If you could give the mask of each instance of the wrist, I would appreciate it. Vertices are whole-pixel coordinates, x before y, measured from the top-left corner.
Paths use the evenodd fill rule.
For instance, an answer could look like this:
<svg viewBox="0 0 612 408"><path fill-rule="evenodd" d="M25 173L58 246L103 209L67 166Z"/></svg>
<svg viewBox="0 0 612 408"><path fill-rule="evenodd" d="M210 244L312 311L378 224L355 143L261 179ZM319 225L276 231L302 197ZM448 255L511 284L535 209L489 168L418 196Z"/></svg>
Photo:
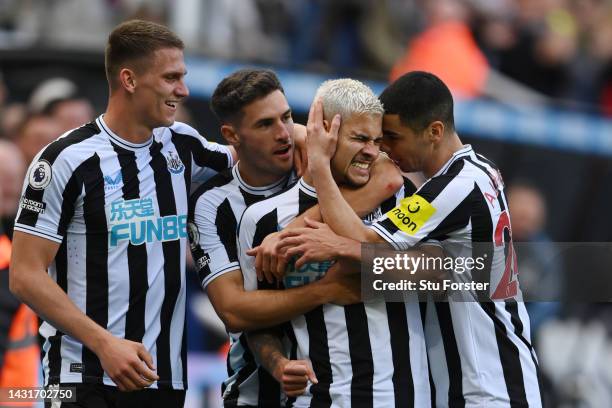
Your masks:
<svg viewBox="0 0 612 408"><path fill-rule="evenodd" d="M348 238L343 238L339 245L338 252L338 257L341 258L353 260L357 261L361 261L361 243L352 239Z"/></svg>
<svg viewBox="0 0 612 408"><path fill-rule="evenodd" d="M97 355L102 352L109 343L113 336L107 331L101 328L93 330L88 337L88 339L84 339L83 344L87 347Z"/></svg>
<svg viewBox="0 0 612 408"><path fill-rule="evenodd" d="M282 378L285 366L290 360L288 359L280 353L276 352L271 360L273 360L271 373L274 378L280 383L282 383Z"/></svg>
<svg viewBox="0 0 612 408"><path fill-rule="evenodd" d="M332 280L330 281L324 278L310 284L315 286L316 288L315 292L316 306L318 306L334 302L336 290L334 286L334 281Z"/></svg>

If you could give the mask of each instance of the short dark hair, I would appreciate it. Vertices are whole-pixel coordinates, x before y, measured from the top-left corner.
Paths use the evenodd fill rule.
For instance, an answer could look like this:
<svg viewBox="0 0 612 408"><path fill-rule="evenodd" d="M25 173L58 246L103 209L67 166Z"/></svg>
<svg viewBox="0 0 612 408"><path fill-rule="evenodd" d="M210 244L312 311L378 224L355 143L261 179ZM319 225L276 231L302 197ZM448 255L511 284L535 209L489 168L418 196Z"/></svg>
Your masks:
<svg viewBox="0 0 612 408"><path fill-rule="evenodd" d="M116 76L123 65L127 62L134 62L149 56L159 49L170 48L184 49L184 44L182 40L165 26L150 21L138 20L131 20L118 25L109 35L105 51L105 66L107 79L112 89Z"/></svg>
<svg viewBox="0 0 612 408"><path fill-rule="evenodd" d="M266 69L241 69L224 78L217 86L213 93L210 105L213 112L221 122L229 122L241 119L242 108L254 101L266 96L274 91L279 90L284 93L282 86L276 75L273 71Z"/></svg>
<svg viewBox="0 0 612 408"><path fill-rule="evenodd" d="M409 127L415 131L424 131L433 121L441 121L447 130L454 130L453 97L448 87L436 76L430 73L421 71L414 71L401 76L384 90L380 97L385 110L385 114L398 114L402 124Z"/></svg>

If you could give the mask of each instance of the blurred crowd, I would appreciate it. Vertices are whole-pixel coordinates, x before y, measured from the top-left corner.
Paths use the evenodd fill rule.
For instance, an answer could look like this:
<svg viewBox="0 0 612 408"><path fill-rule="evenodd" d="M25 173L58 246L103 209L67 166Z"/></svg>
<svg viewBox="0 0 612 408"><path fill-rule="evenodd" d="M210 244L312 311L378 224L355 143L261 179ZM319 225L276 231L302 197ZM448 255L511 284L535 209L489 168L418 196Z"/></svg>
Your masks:
<svg viewBox="0 0 612 408"><path fill-rule="evenodd" d="M458 91L469 96L506 94L521 85L545 99L552 98L562 105L612 115L612 2L607 0L257 0L4 0L0 2L0 44L16 47L31 45L100 49L110 28L120 21L134 17L150 19L166 23L185 40L190 50L215 57L280 64L285 66L319 70L335 75L363 75L381 78L394 77L415 67L435 72Z"/></svg>

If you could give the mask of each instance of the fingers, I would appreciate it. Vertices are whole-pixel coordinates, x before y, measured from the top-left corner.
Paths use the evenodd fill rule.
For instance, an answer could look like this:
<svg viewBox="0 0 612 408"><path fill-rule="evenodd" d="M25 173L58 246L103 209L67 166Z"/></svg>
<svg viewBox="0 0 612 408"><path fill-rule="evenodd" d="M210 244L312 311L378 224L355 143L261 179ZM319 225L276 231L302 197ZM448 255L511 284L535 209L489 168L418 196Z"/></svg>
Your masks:
<svg viewBox="0 0 612 408"><path fill-rule="evenodd" d="M326 224L309 218L310 217L304 217L305 224L310 228L312 228L317 229L326 226Z"/></svg>
<svg viewBox="0 0 612 408"><path fill-rule="evenodd" d="M259 250L260 247L258 246L256 247L255 247L246 251L246 254L250 256L256 256L258 254Z"/></svg>
<svg viewBox="0 0 612 408"><path fill-rule="evenodd" d="M271 266L271 258L270 254L266 253L265 252L262 256L262 273L266 281L271 284L274 280L274 278L272 274L270 274L271 269L270 264Z"/></svg>
<svg viewBox="0 0 612 408"><path fill-rule="evenodd" d="M143 377L151 381L155 381L159 379L159 376L155 372L156 369L154 365L152 357L142 344L141 344L137 351L138 356L147 366L142 368L138 373Z"/></svg>
<svg viewBox="0 0 612 408"><path fill-rule="evenodd" d="M309 110L309 112L307 122L307 127L315 124L315 112L319 103L320 103L318 99L314 101Z"/></svg>
<svg viewBox="0 0 612 408"><path fill-rule="evenodd" d="M308 158L307 151L308 150L304 149L300 151L301 161L301 165L298 170L297 175L299 177L301 177L306 169L308 168Z"/></svg>
<svg viewBox="0 0 612 408"><path fill-rule="evenodd" d="M298 269L300 269L306 264L310 262L314 261L309 255L308 253L304 253L296 260L295 264L295 268Z"/></svg>
<svg viewBox="0 0 612 408"><path fill-rule="evenodd" d="M262 251L258 251L257 256L256 254L255 265L256 273L258 281L263 281L264 277L263 276L262 270L263 256Z"/></svg>
<svg viewBox="0 0 612 408"><path fill-rule="evenodd" d="M285 255L278 258L276 270L276 275L281 277L281 279L284 275L287 267L287 259L286 255Z"/></svg>
<svg viewBox="0 0 612 408"><path fill-rule="evenodd" d="M333 119L331 125L329 133L329 135L332 139L336 139L337 137L341 122L341 116L338 114L336 114Z"/></svg>
<svg viewBox="0 0 612 408"><path fill-rule="evenodd" d="M318 383L318 381L310 363L304 360L300 360L296 361L293 361L285 366L282 378L283 390L290 396L299 396L305 392L309 381L314 384Z"/></svg>

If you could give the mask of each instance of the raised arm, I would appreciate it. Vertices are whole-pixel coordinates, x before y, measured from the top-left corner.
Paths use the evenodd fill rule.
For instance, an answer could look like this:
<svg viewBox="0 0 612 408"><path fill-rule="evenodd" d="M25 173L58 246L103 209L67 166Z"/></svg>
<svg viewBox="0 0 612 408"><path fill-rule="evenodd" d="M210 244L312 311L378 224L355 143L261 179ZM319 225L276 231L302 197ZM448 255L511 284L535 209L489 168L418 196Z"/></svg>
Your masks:
<svg viewBox="0 0 612 408"><path fill-rule="evenodd" d="M357 188L351 188L347 186L340 186L340 192L350 207L359 217L363 217L370 213L384 201L393 195L402 185L404 180L398 168L385 154L381 154L373 165L370 180L364 186ZM280 250L279 243L281 238L280 233L272 233L265 238L261 245L248 252L248 255L255 256L255 263L258 279L270 282L283 278L290 257ZM307 227L306 219L322 222L322 218L319 205L315 205L300 215L287 226L286 230ZM354 256L355 245L350 245L350 248L343 248L343 251L351 251ZM338 244L349 244L349 242L338 239ZM348 252L344 256L351 257ZM331 257L327 259L336 259Z"/></svg>
<svg viewBox="0 0 612 408"><path fill-rule="evenodd" d="M335 150L340 122L340 118L338 114L333 118L329 132L325 128L323 122L323 113L321 101L316 100L310 110L307 128L308 134L308 151L309 169L316 188L320 210L324 221L339 235L363 242L381 242L382 240L376 233L367 228L342 195L332 175L330 162Z"/></svg>
<svg viewBox="0 0 612 408"><path fill-rule="evenodd" d="M77 339L98 356L104 369L121 390L135 390L150 386L159 377L155 374L152 358L141 343L137 343L115 337L79 310L55 281L47 273L46 269L55 257L59 247L59 243L18 231L14 232L10 273L10 291L29 306L44 319L63 332Z"/></svg>

